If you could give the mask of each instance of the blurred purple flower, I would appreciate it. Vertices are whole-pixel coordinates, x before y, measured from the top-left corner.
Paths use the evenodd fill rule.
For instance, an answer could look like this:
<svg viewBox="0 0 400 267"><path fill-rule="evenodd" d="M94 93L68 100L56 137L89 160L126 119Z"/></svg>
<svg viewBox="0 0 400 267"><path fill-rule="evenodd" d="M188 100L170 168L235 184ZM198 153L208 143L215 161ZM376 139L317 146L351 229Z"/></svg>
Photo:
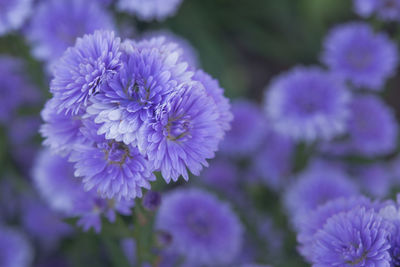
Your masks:
<svg viewBox="0 0 400 267"><path fill-rule="evenodd" d="M27 267L31 266L33 259L33 253L32 248L25 236L17 230L3 226L0 226L0 266L5 267Z"/></svg>
<svg viewBox="0 0 400 267"><path fill-rule="evenodd" d="M221 202L216 198L208 193L197 189L180 189L165 195L156 219L156 228L167 232L172 235L172 243L169 249L185 257L187 262L202 265L210 264L214 265L231 263L238 254L240 250L242 241L242 227L238 219L227 204Z"/></svg>
<svg viewBox="0 0 400 267"><path fill-rule="evenodd" d="M270 120L273 128L283 135L288 136L296 140L303 140L308 142L312 142L318 139L329 140L345 132L346 128L345 122L348 116L348 104L350 96L344 83L338 77L319 68L315 67L297 67L274 79L265 94L265 109Z"/></svg>
<svg viewBox="0 0 400 267"><path fill-rule="evenodd" d="M143 198L143 205L147 210L154 211L159 207L162 201L162 198L160 193L159 192L151 191L151 190L147 192Z"/></svg>
<svg viewBox="0 0 400 267"><path fill-rule="evenodd" d="M113 30L114 28L111 16L102 7L97 0L47 0L40 2L34 12L26 33L28 39L32 46L32 54L38 59L47 62L50 68L61 56L67 48L74 45L77 38L87 34L91 34L96 30Z"/></svg>
<svg viewBox="0 0 400 267"><path fill-rule="evenodd" d="M174 15L181 4L182 0L118 0L117 6L120 11L125 11L129 13L137 16L140 20L149 21L156 19L156 20L161 21L165 20L166 18Z"/></svg>
<svg viewBox="0 0 400 267"><path fill-rule="evenodd" d="M58 112L62 112L78 114L81 108L86 106L90 97L100 92L103 85L113 77L117 72L121 66L120 58L121 54L120 47L120 39L116 37L113 32L107 31L95 31L94 34L86 35L77 39L75 46L67 49L61 58L54 67L54 77L50 85L50 91L54 94L54 98L58 100Z"/></svg>
<svg viewBox="0 0 400 267"><path fill-rule="evenodd" d="M238 188L238 170L235 165L231 162L227 160L218 159L211 162L209 167L203 171L201 177L201 181L210 186L222 192L235 195L234 194Z"/></svg>
<svg viewBox="0 0 400 267"><path fill-rule="evenodd" d="M43 150L37 157L33 172L33 181L38 191L46 203L54 210L61 213L65 216L70 217L76 216L80 217L78 224L82 226L86 231L93 227L98 233L101 228L101 216L104 215L110 222L114 222L116 217L115 213L116 211L122 214L127 215L131 213L130 209L133 205L133 202L102 199L98 195L94 190L85 192L79 179L74 177L74 172L73 165L65 158L53 154L48 150Z"/></svg>
<svg viewBox="0 0 400 267"><path fill-rule="evenodd" d="M241 99L233 102L232 105L233 120L231 123L231 130L227 132L225 138L220 146L221 153L237 157L251 155L261 143L265 135L266 124L266 120L262 113L261 109L254 103L247 100Z"/></svg>
<svg viewBox="0 0 400 267"><path fill-rule="evenodd" d="M31 13L31 8L34 0L4 0L1 2L0 17L0 36L7 34L11 31L19 29L23 24L27 18Z"/></svg>
<svg viewBox="0 0 400 267"><path fill-rule="evenodd" d="M369 17L374 14L376 14L378 18L384 21L400 21L400 0L354 0L354 6L355 12L359 15L364 18Z"/></svg>
<svg viewBox="0 0 400 267"><path fill-rule="evenodd" d="M356 176L361 188L363 188L366 192L372 196L377 198L381 198L385 197L389 194L392 184L391 175L389 171L388 166L383 163L376 163L374 164L365 166L361 166L355 170L355 176Z"/></svg>
<svg viewBox="0 0 400 267"><path fill-rule="evenodd" d="M385 33L375 33L373 29L367 23L359 22L354 22L335 27L327 36L324 43L324 51L322 57L323 62L335 73L350 81L354 86L371 90L382 90L385 83L388 78L394 75L397 67L398 59L397 47L389 38Z"/></svg>
<svg viewBox="0 0 400 267"><path fill-rule="evenodd" d="M348 212L343 212L335 215L328 219L322 229L315 234L313 242L313 254L311 260L314 266L376 266L389 267L391 259L389 253L390 245L388 241L389 233L389 226L382 217L377 214L374 210L368 210L364 208L356 208Z"/></svg>

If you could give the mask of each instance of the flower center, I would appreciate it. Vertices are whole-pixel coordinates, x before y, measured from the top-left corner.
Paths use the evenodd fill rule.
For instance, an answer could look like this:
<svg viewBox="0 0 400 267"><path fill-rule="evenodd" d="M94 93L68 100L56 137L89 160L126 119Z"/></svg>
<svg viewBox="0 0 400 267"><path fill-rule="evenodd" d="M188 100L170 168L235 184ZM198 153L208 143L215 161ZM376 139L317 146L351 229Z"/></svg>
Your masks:
<svg viewBox="0 0 400 267"><path fill-rule="evenodd" d="M128 157L130 157L129 148L124 144L120 142L110 141L107 145L106 149L104 149L105 157L106 161L110 164L112 164L123 165Z"/></svg>
<svg viewBox="0 0 400 267"><path fill-rule="evenodd" d="M187 115L176 119L171 119L169 120L167 126L166 124L167 137L169 140L174 141L180 140L186 136L190 137L190 130L191 128L190 117Z"/></svg>

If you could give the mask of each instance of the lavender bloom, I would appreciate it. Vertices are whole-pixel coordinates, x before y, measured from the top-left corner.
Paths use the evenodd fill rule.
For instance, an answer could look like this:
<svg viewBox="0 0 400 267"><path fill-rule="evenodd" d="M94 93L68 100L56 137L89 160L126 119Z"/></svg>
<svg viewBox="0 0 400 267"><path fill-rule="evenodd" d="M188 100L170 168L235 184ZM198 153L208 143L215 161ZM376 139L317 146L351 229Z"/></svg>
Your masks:
<svg viewBox="0 0 400 267"><path fill-rule="evenodd" d="M310 211L325 203L330 200L341 197L350 197L358 194L358 187L348 176L343 170L325 163L320 165L312 166L299 175L294 183L289 186L284 196L284 203L290 215L295 215L294 218L296 221L296 216L304 212Z"/></svg>
<svg viewBox="0 0 400 267"><path fill-rule="evenodd" d="M164 37L167 43L174 43L178 45L182 50L182 54L181 56L182 60L188 63L190 67L195 68L199 66L199 63L198 54L194 47L193 47L191 43L182 37L177 35L174 33L168 30L158 30L154 31L149 31L144 33L143 37L144 39L148 39L160 37Z"/></svg>
<svg viewBox="0 0 400 267"><path fill-rule="evenodd" d="M371 95L369 96L359 96L355 97L350 106L351 110L351 115L348 124L348 130L350 139L346 145L350 153L354 153L369 156L375 156L388 154L394 150L397 144L398 126L394 115L381 99Z"/></svg>
<svg viewBox="0 0 400 267"><path fill-rule="evenodd" d="M142 137L139 143L139 148L142 153L146 153L148 158L156 169L160 169L164 179L169 183L171 179L175 182L181 174L185 180L188 180L188 175L187 168L195 175L199 175L203 165L208 166L206 159L213 158L223 134L218 122L218 112L215 104L209 96L207 96L204 88L199 82L191 82L193 83L183 85L182 90L171 95L169 99L155 110L155 116L141 129L140 136Z"/></svg>
<svg viewBox="0 0 400 267"><path fill-rule="evenodd" d="M106 139L113 139L129 144L136 145L138 137L138 130L149 118L152 114L156 106L165 102L167 96L182 87L184 83L190 83L193 73L187 70L188 65L180 60L181 51L177 45L172 43L167 43L164 38L157 38L149 40L144 40L138 43L130 42L125 42L124 46L127 53L123 58L123 66L115 78L109 81L108 86L104 86L104 93L97 96L93 100L93 104L87 110L89 114L95 116L95 122L101 125L97 134L105 134Z"/></svg>
<svg viewBox="0 0 400 267"><path fill-rule="evenodd" d="M388 205L384 207L379 211L379 215L380 215L391 224L389 241L391 246L389 251L391 256L392 264L391 266L400 266L400 221L399 198L400 195L397 195L397 203L388 204Z"/></svg>
<svg viewBox="0 0 400 267"><path fill-rule="evenodd" d="M177 11L182 1L183 0L123 0L119 0L117 6L120 11L125 11L132 14L136 15L140 20L149 21L156 19L156 20L160 21L164 20L168 17L173 16Z"/></svg>
<svg viewBox="0 0 400 267"><path fill-rule="evenodd" d="M32 46L32 52L35 57L46 62L51 66L61 57L67 48L74 45L77 38L87 34L91 34L96 30L110 30L114 29L112 20L110 16L101 6L96 0L47 0L41 2L36 9L33 16L27 31L27 37Z"/></svg>
<svg viewBox="0 0 400 267"><path fill-rule="evenodd" d="M365 18L371 16L376 9L378 1L376 0L354 0L353 3L355 12L360 16Z"/></svg>
<svg viewBox="0 0 400 267"><path fill-rule="evenodd" d="M257 152L253 158L252 165L252 169L257 176L262 178L263 183L273 190L280 190L285 182L285 178L289 177L292 166L292 160L294 153L295 146L291 139L290 139L285 136L280 135L271 130L268 131L261 149Z"/></svg>
<svg viewBox="0 0 400 267"><path fill-rule="evenodd" d="M390 245L387 240L389 236L389 225L373 210L368 210L364 208L357 208L346 213L340 213L329 218L323 228L315 234L313 244L314 253L311 260L314 266L385 266L389 267L391 262L389 251Z"/></svg>
<svg viewBox="0 0 400 267"><path fill-rule="evenodd" d="M40 241L41 245L48 249L55 247L61 239L72 234L72 228L67 224L62 221L62 217L58 214L51 210L44 204L33 198L26 198L23 202L22 220L24 227L28 232L31 235Z"/></svg>
<svg viewBox="0 0 400 267"><path fill-rule="evenodd" d="M201 265L210 265L227 264L231 263L240 250L242 239L242 227L238 219L227 204L222 203L215 197L203 191L195 189L181 189L168 194L164 198L156 219L156 228L168 232L172 235L172 242L170 249L186 257L187 263L195 263Z"/></svg>
<svg viewBox="0 0 400 267"><path fill-rule="evenodd" d="M201 82L206 90L207 94L213 99L217 107L219 115L218 121L223 131L227 131L231 129L230 124L233 118L230 108L229 100L223 95L224 91L220 86L217 80L213 79L210 75L201 70L198 70L193 77L193 80Z"/></svg>
<svg viewBox="0 0 400 267"><path fill-rule="evenodd" d="M237 100L232 103L233 120L231 124L231 130L228 132L220 146L221 152L228 155L237 156L247 156L254 152L261 143L264 136L265 136L266 120L260 109L255 103L243 99L241 100Z"/></svg>
<svg viewBox="0 0 400 267"><path fill-rule="evenodd" d="M145 195L143 199L143 205L147 210L154 211L160 206L162 200L161 195L159 192L152 191L148 191Z"/></svg>
<svg viewBox="0 0 400 267"><path fill-rule="evenodd" d="M19 29L30 14L33 0L5 0L1 2L0 17L0 36L4 35L10 32L10 31Z"/></svg>
<svg viewBox="0 0 400 267"><path fill-rule="evenodd" d="M369 194L374 197L381 198L387 196L390 190L392 183L390 174L387 166L382 163L376 163L371 165L361 167L356 171L356 175L358 179L360 186Z"/></svg>
<svg viewBox="0 0 400 267"><path fill-rule="evenodd" d="M397 66L398 60L397 48L384 33L374 33L373 29L368 24L360 22L354 22L338 26L332 30L325 39L324 50L322 57L323 62L335 73L350 81L356 88L365 88L371 90L382 90L384 84L387 79L394 75Z"/></svg>
<svg viewBox="0 0 400 267"><path fill-rule="evenodd" d="M76 216L80 217L78 224L82 226L85 230L89 230L92 226L98 233L101 228L101 216L104 215L112 223L115 219L115 211L127 215L131 213L129 209L133 206L133 202L126 201L108 200L100 198L94 190L85 192L80 181L74 177L74 173L73 164L68 162L66 158L51 154L49 150L44 150L38 155L35 166L33 170L33 180L37 189L44 200L52 209L68 217Z"/></svg>
<svg viewBox="0 0 400 267"><path fill-rule="evenodd" d="M33 258L33 254L32 249L30 245L24 235L16 230L4 226L0 226L0 266L9 267L26 267L31 266Z"/></svg>
<svg viewBox="0 0 400 267"><path fill-rule="evenodd" d="M298 234L297 239L300 244L299 250L303 256L309 259L312 258L313 250L312 243L314 239L314 235L321 229L322 229L328 219L336 214L343 212L347 212L351 210L356 208L360 208L364 207L368 209L373 208L374 206L369 199L361 196L347 198L343 197L337 198L317 207L317 208L309 212L305 212L299 216L298 216L296 225L298 226Z"/></svg>
<svg viewBox="0 0 400 267"><path fill-rule="evenodd" d="M201 178L204 183L213 187L223 192L234 195L237 189L238 185L238 176L237 178L238 171L235 165L229 161L220 159L215 161L211 162L209 167L202 172Z"/></svg>
<svg viewBox="0 0 400 267"><path fill-rule="evenodd" d="M400 0L354 0L354 6L355 12L359 15L363 17L369 17L375 13L380 20L387 21L400 21Z"/></svg>
<svg viewBox="0 0 400 267"><path fill-rule="evenodd" d="M75 46L68 49L54 67L54 77L49 88L59 102L58 112L70 112L74 114L78 114L81 108L87 105L90 97L100 92L102 87L119 69L121 65L120 58L121 54L120 47L120 39L115 37L114 32L104 31L95 31L95 34L85 35L77 40Z"/></svg>
<svg viewBox="0 0 400 267"><path fill-rule="evenodd" d="M336 76L316 67L297 67L275 79L270 86L268 91L266 92L265 107L267 114L271 121L273 128L283 135L288 136L296 140L303 140L308 142L312 142L318 139L329 140L345 131L345 122L348 115L348 104L350 96L343 82Z"/></svg>
<svg viewBox="0 0 400 267"><path fill-rule="evenodd" d="M53 151L62 155L66 155L70 153L73 147L77 143L82 139L82 135L80 131L80 127L82 126L82 113L74 115L72 114L58 113L57 109L59 105L57 99L53 98L48 100L44 108L41 113L42 118L45 123L41 126L40 131L41 135L45 138L43 144L50 147L52 151Z"/></svg>

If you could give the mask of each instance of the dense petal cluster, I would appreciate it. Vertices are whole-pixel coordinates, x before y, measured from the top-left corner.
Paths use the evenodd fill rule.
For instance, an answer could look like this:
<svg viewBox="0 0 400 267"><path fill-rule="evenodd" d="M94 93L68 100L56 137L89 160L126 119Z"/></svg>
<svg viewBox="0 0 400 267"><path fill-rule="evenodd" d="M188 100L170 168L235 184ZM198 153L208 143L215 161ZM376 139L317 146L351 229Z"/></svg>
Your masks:
<svg viewBox="0 0 400 267"><path fill-rule="evenodd" d="M33 253L32 249L25 236L21 233L11 228L3 226L0 226L0 266L9 267L27 267L31 266L33 259Z"/></svg>
<svg viewBox="0 0 400 267"><path fill-rule="evenodd" d="M239 220L227 204L221 202L216 198L208 193L195 189L180 189L172 192L164 196L163 201L156 219L156 227L160 230L165 231L172 235L172 242L169 248L173 251L185 257L188 263L194 263L198 265L210 265L229 264L237 255L241 247L242 239L242 227Z"/></svg>
<svg viewBox="0 0 400 267"><path fill-rule="evenodd" d="M38 191L44 200L49 206L53 210L60 213L64 216L81 216L79 223L86 230L92 227L99 232L101 228L101 216L104 215L111 221L115 221L115 211L125 214L130 214L130 209L133 205L133 202L124 200L118 201L103 199L93 190L85 192L81 183L74 175L74 171L73 164L69 162L66 158L53 154L48 150L42 150L38 156L33 172L33 181Z"/></svg>
<svg viewBox="0 0 400 267"><path fill-rule="evenodd" d="M183 0L119 0L117 4L118 9L129 13L135 15L140 19L146 21L156 20L161 21L166 19L167 17L172 16L176 13L182 1Z"/></svg>
<svg viewBox="0 0 400 267"><path fill-rule="evenodd" d="M382 90L385 81L394 74L398 61L397 46L383 33L375 33L373 29L367 24L362 22L355 22L335 27L327 36L324 43L324 51L322 57L323 62L335 73L350 81L354 86L371 90Z"/></svg>
<svg viewBox="0 0 400 267"><path fill-rule="evenodd" d="M19 29L30 14L31 12L31 7L33 3L33 0L6 0L1 2L0 15L0 36L7 34L11 31Z"/></svg>
<svg viewBox="0 0 400 267"><path fill-rule="evenodd" d="M86 191L94 191L104 198L119 200L131 200L142 195L142 189L150 189L150 182L155 180L154 171L160 171L166 181L176 181L181 175L187 180L189 171L198 176L203 167L208 165L206 160L213 157L225 133L229 129L232 116L229 103L218 83L207 74L184 61L183 50L175 43L168 42L162 37L139 41L129 40L121 41L112 31L98 31L78 39L74 47L69 48L55 66L54 78L51 83L52 98L46 104L42 114L45 123L40 130L45 139L44 144L49 146L53 151L69 158L74 164L75 176L80 177Z"/></svg>
<svg viewBox="0 0 400 267"><path fill-rule="evenodd" d="M289 136L296 140L302 140L310 142L320 139L325 140L329 140L338 135L344 133L346 126L345 122L348 115L348 104L350 96L342 80L336 76L316 67L297 67L290 71L281 75L273 81L266 92L265 106L266 112L274 128L283 135Z"/></svg>
<svg viewBox="0 0 400 267"><path fill-rule="evenodd" d="M32 52L35 57L51 64L58 60L69 46L73 46L77 38L86 34L90 34L97 30L113 30L113 23L109 14L105 11L97 0L50 0L43 1L37 6L27 29L27 37L32 46Z"/></svg>

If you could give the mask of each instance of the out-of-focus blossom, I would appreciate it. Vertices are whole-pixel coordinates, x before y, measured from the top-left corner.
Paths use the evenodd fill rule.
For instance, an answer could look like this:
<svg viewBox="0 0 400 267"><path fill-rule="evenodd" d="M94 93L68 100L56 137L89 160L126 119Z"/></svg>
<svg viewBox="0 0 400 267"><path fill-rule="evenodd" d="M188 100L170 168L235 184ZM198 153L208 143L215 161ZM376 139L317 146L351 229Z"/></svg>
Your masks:
<svg viewBox="0 0 400 267"><path fill-rule="evenodd" d="M19 29L30 14L33 2L33 0L2 0L0 8L0 36L7 34L11 31Z"/></svg>
<svg viewBox="0 0 400 267"><path fill-rule="evenodd" d="M373 29L367 24L362 22L354 22L335 27L327 36L324 43L324 51L322 57L323 62L335 73L350 81L356 88L363 88L371 90L382 90L385 83L388 78L394 75L398 61L397 47L389 38L385 33L375 33Z"/></svg>
<svg viewBox="0 0 400 267"><path fill-rule="evenodd" d="M356 13L362 17L369 17L374 14L380 19L384 21L400 21L400 0L354 0L354 8Z"/></svg>
<svg viewBox="0 0 400 267"><path fill-rule="evenodd" d="M247 156L252 154L262 142L264 135L265 137L266 119L262 114L262 110L254 103L247 100L241 99L233 102L232 105L233 120L231 124L231 130L226 135L220 146L221 152L234 157Z"/></svg>
<svg viewBox="0 0 400 267"><path fill-rule="evenodd" d="M131 213L130 209L133 205L133 202L123 200L119 201L110 199L103 199L93 190L85 192L79 178L75 178L73 164L69 162L66 158L53 154L48 150L43 150L37 157L33 172L33 179L36 187L46 203L54 210L60 212L65 216L70 217L76 216L80 217L78 224L82 226L85 230L89 230L92 226L98 233L101 229L101 216L105 216L110 222L114 222L116 217L115 212L127 215Z"/></svg>
<svg viewBox="0 0 400 267"><path fill-rule="evenodd" d="M154 19L160 21L164 20L168 17L173 16L177 11L182 1L183 0L118 0L117 6L120 11L124 11L137 16L141 20L150 21Z"/></svg>
<svg viewBox="0 0 400 267"><path fill-rule="evenodd" d="M33 259L33 252L30 244L27 239L22 233L15 229L4 226L0 226L0 266L9 267L28 267L32 265Z"/></svg>
<svg viewBox="0 0 400 267"><path fill-rule="evenodd" d="M377 163L365 166L361 166L355 170L355 175L360 186L362 188L369 194L374 197L381 198L386 197L388 194L392 185L392 178L387 165L383 163Z"/></svg>
<svg viewBox="0 0 400 267"><path fill-rule="evenodd" d="M91 34L96 30L113 30L114 26L110 16L97 0L48 0L40 2L34 12L27 30L27 37L32 46L32 54L38 59L47 62L50 68L61 56L67 48L74 45L77 38L87 34Z"/></svg>
<svg viewBox="0 0 400 267"><path fill-rule="evenodd" d="M209 167L203 171L201 177L201 181L210 186L222 192L230 194L236 192L238 189L238 170L236 166L231 162L227 160L218 159L211 162Z"/></svg>
<svg viewBox="0 0 400 267"><path fill-rule="evenodd" d="M160 193L155 191L151 191L151 190L147 192L143 198L143 202L142 203L143 205L147 210L154 211L159 207L162 201L162 198Z"/></svg>
<svg viewBox="0 0 400 267"><path fill-rule="evenodd" d="M329 140L345 132L346 128L346 120L348 116L348 105L350 96L345 85L341 79L334 75L316 67L297 67L281 75L272 82L265 94L265 109L273 128L281 134L292 138L296 140L303 140L308 142L312 142L319 139L325 140Z"/></svg>
<svg viewBox="0 0 400 267"><path fill-rule="evenodd" d="M134 267L137 262L136 261L136 241L132 238L125 238L121 240L121 247L128 262L129 262L130 266Z"/></svg>
<svg viewBox="0 0 400 267"><path fill-rule="evenodd" d="M242 240L242 227L238 219L227 204L221 202L216 198L208 193L195 189L180 189L165 195L156 219L156 225L157 229L165 231L172 235L172 243L169 248L172 251L178 253L185 258L188 263L208 265L227 264L231 263L240 251Z"/></svg>

